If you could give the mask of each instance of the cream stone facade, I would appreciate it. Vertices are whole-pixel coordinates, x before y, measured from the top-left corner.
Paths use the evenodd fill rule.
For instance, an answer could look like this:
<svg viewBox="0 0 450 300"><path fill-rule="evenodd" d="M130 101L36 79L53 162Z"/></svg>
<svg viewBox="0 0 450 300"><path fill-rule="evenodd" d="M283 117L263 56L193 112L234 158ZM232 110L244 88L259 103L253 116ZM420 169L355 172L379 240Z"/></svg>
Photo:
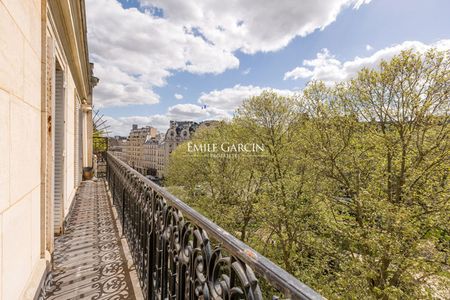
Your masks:
<svg viewBox="0 0 450 300"><path fill-rule="evenodd" d="M166 133L156 138L150 137L140 146L143 154L142 157L143 174L155 176L159 178L163 178L171 153L182 143L190 139L195 131L199 128L213 126L217 125L219 121L211 120L198 123L191 121L170 121L169 128Z"/></svg>
<svg viewBox="0 0 450 300"><path fill-rule="evenodd" d="M108 151L109 151L115 156L123 161L127 163L128 161L128 140L125 138L120 137L116 137L114 138L110 138L109 140Z"/></svg>
<svg viewBox="0 0 450 300"><path fill-rule="evenodd" d="M170 154L182 143L190 139L192 134L195 132L199 125L198 123L190 121L170 121L170 126L165 135L164 140L161 146L164 155L163 166L161 172L161 177L164 177L165 167L169 160Z"/></svg>
<svg viewBox="0 0 450 300"><path fill-rule="evenodd" d="M137 125L133 125L132 129L130 132L128 139L128 145L126 148L126 155L128 160L127 163L132 167L142 174L146 174L143 159L143 145L148 138L156 137L157 129L153 127L148 126L140 128L139 129Z"/></svg>
<svg viewBox="0 0 450 300"><path fill-rule="evenodd" d="M198 123L191 121L170 121L169 128L165 133L158 134L156 128L148 126L140 128L136 125L133 126L127 139L120 137L111 138L109 151L114 155L122 160L142 174L154 176L158 178L163 178L170 155L180 144L190 139L196 130L203 127L215 126L220 122L215 120L209 120Z"/></svg>
<svg viewBox="0 0 450 300"><path fill-rule="evenodd" d="M144 174L154 176L161 178L163 176L164 166L164 154L163 139L163 135L158 135L154 138L148 138L142 146L143 150L143 160Z"/></svg>
<svg viewBox="0 0 450 300"><path fill-rule="evenodd" d="M88 59L84 0L0 0L0 232L0 299L10 300L21 299L33 299L39 291L46 274L50 267L54 236L63 232L65 219L69 213L76 190L82 178L82 168L92 168L92 87L96 81L92 74L92 68Z"/></svg>

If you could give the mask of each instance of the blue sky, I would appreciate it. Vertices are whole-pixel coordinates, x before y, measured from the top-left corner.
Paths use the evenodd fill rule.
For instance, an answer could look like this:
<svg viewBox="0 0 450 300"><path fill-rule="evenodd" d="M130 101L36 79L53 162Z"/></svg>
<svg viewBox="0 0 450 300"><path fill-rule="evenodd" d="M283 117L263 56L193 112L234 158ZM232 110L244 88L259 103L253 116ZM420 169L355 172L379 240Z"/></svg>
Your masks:
<svg viewBox="0 0 450 300"><path fill-rule="evenodd" d="M157 0L87 0L87 6L89 39L91 59L96 65L94 72L101 80L94 94L94 102L108 120L114 134L127 134L132 123L154 126L161 130L167 129L169 119L186 120L221 119L231 117L233 111L245 97L260 93L263 88L272 88L283 94L290 94L304 87L308 80L317 79L332 82L348 79L363 66L376 66L381 59L388 59L403 49L409 48L424 51L430 48L449 49L450 30L450 1L442 0L419 1L351 0L309 1L262 1L256 6L257 1L230 1L229 9L218 1L217 5L195 1ZM203 104L207 105L207 109L200 109Z"/></svg>

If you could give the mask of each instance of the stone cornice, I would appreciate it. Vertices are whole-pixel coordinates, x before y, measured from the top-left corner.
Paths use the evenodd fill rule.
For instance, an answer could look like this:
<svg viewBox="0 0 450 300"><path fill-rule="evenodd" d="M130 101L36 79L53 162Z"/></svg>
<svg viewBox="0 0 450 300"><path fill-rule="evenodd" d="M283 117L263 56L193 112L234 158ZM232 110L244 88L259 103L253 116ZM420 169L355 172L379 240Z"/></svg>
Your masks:
<svg viewBox="0 0 450 300"><path fill-rule="evenodd" d="M91 79L91 67L89 63L89 57L87 43L87 35L86 18L84 0L49 0L48 2L60 40L70 68L76 87L81 98L86 99L90 105L92 101L91 92L92 94Z"/></svg>

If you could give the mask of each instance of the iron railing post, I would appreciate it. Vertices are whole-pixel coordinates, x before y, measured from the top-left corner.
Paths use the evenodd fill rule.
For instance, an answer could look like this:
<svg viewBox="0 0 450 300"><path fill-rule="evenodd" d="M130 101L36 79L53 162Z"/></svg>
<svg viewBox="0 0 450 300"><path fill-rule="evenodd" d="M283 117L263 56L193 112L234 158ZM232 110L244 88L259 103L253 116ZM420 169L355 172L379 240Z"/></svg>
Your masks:
<svg viewBox="0 0 450 300"><path fill-rule="evenodd" d="M121 203L122 207L122 235L125 235L125 197L126 199L125 192L125 187L123 187L122 192L122 199Z"/></svg>

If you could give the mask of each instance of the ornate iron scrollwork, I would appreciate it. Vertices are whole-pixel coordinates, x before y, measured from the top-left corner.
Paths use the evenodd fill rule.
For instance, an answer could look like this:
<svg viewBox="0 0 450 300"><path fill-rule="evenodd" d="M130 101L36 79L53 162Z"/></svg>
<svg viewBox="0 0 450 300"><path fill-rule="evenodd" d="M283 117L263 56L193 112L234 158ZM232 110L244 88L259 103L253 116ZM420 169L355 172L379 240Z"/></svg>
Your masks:
<svg viewBox="0 0 450 300"><path fill-rule="evenodd" d="M243 243L169 193L146 178L108 152L107 159L107 178L110 190L122 224L123 233L126 237L131 251L143 292L147 299L263 299L260 287L253 269L287 297L293 299L323 299L320 295ZM211 241L209 234L214 237Z"/></svg>

